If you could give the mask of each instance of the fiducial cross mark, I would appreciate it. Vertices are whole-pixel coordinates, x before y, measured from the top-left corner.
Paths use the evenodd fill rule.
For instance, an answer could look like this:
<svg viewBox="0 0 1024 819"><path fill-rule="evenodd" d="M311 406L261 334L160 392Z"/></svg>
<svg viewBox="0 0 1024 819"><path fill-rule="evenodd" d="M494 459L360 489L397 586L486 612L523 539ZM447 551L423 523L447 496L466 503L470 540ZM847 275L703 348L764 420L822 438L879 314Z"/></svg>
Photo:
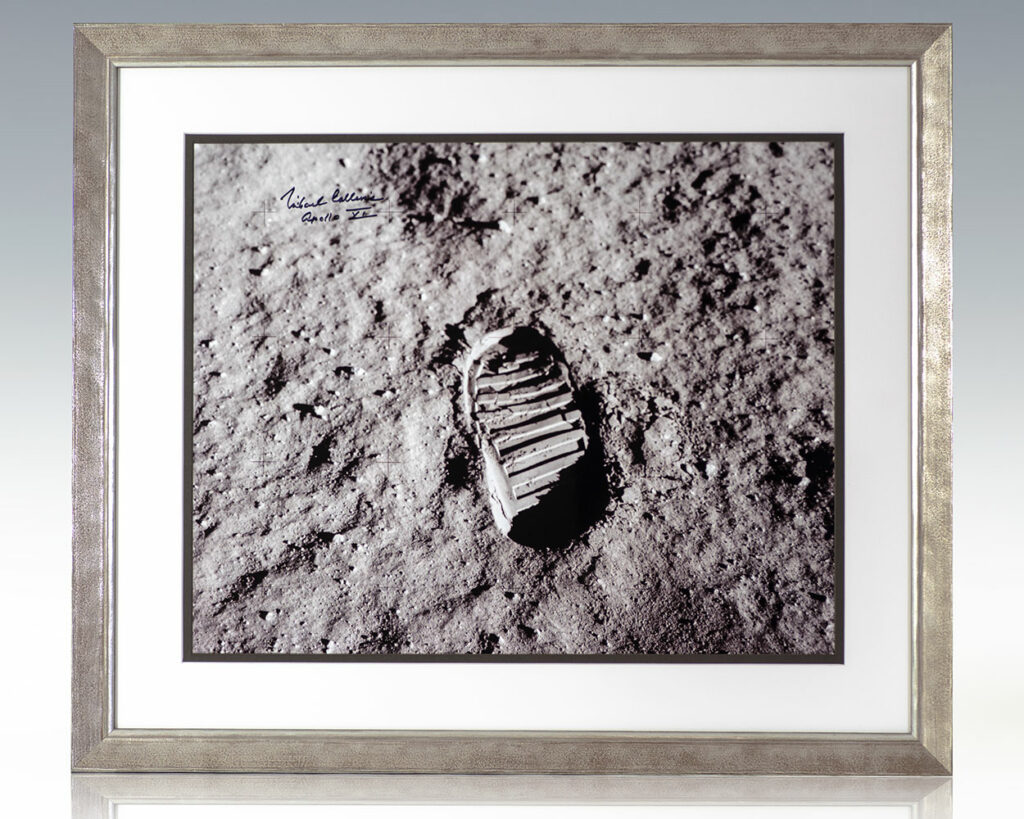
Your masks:
<svg viewBox="0 0 1024 819"><path fill-rule="evenodd" d="M368 337L383 340L388 355L390 355L390 343L395 340L397 340L401 337L392 334L389 323L385 322L384 325L384 334L372 334Z"/></svg>
<svg viewBox="0 0 1024 819"><path fill-rule="evenodd" d="M773 342L777 342L777 336L766 328L761 330L760 334L761 340L761 345L762 349L766 350L770 348Z"/></svg>
<svg viewBox="0 0 1024 819"><path fill-rule="evenodd" d="M259 457L250 461L259 467L260 474L261 478L266 476L266 467L268 464L277 462L277 459L268 457L267 452L267 436L264 434L262 442L262 451Z"/></svg>
<svg viewBox="0 0 1024 819"><path fill-rule="evenodd" d="M267 225L267 217L276 213L275 209L269 207L269 203L266 201L261 202L261 209L252 211L250 215L262 215L263 219L263 224Z"/></svg>
<svg viewBox="0 0 1024 819"><path fill-rule="evenodd" d="M385 200L386 208L384 215L390 220L394 216L402 215L408 212L406 211L396 209L392 207L391 199L390 197Z"/></svg>
<svg viewBox="0 0 1024 819"><path fill-rule="evenodd" d="M635 216L637 225L639 226L642 217L651 215L654 211L643 210L642 205L642 198L638 192L637 197L637 206L635 211L630 212Z"/></svg>
<svg viewBox="0 0 1024 819"><path fill-rule="evenodd" d="M390 475L392 466L398 465L404 463L403 461L394 459L391 454L392 450L390 446L389 446L386 452L386 455L382 460L380 455L378 458L379 462L384 465L385 476L387 481L391 483L391 475Z"/></svg>
<svg viewBox="0 0 1024 819"><path fill-rule="evenodd" d="M768 200L761 196L756 207L766 225L770 216L777 215L785 215L788 209L776 203L769 204Z"/></svg>
<svg viewBox="0 0 1024 819"><path fill-rule="evenodd" d="M518 215L523 212L515 203L515 197L511 197L509 201L512 203L501 212L504 214L511 214L512 224L516 224Z"/></svg>

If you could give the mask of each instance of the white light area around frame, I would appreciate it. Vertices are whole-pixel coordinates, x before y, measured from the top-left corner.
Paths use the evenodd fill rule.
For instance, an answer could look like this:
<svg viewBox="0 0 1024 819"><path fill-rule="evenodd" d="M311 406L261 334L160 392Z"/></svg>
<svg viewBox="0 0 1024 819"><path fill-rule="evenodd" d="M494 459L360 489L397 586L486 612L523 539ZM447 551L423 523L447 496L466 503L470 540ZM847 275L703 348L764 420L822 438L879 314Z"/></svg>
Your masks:
<svg viewBox="0 0 1024 819"><path fill-rule="evenodd" d="M120 71L118 307L118 479L115 725L120 728L218 728L775 731L909 732L910 721L911 352L910 85L907 67L461 67L199 68L127 68ZM182 663L182 402L184 134L188 133L317 134L354 133L628 133L844 133L845 144L846 645L843 665L700 664L316 663Z"/></svg>

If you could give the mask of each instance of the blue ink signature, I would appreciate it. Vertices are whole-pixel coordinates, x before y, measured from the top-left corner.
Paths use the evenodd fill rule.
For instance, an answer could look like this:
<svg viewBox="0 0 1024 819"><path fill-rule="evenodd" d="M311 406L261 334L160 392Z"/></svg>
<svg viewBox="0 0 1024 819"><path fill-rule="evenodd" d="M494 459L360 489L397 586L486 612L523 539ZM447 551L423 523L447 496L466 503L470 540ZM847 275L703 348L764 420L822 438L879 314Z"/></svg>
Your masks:
<svg viewBox="0 0 1024 819"><path fill-rule="evenodd" d="M293 186L279 197L279 201L284 201L288 210L302 210L301 222L309 224L335 222L340 220L341 216L334 212L319 214L314 213L312 209L329 207L342 204L361 203L344 209L349 215L347 220L352 221L369 218L374 218L379 215L374 211L374 204L385 201L385 197L371 194L361 194L350 192L343 193L336 187L330 196L319 195L315 199L295 193L297 189Z"/></svg>

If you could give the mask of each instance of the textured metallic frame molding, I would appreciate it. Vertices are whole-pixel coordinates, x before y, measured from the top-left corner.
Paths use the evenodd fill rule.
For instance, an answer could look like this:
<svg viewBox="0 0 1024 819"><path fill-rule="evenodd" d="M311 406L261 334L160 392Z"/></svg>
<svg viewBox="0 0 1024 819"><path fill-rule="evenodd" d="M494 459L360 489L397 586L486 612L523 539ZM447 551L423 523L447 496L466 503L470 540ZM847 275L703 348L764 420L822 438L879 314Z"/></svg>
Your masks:
<svg viewBox="0 0 1024 819"><path fill-rule="evenodd" d="M286 805L599 805L780 806L834 808L841 817L850 806L902 807L910 819L952 819L950 778L916 777L837 777L599 776L420 776L416 775L76 774L72 776L72 815L77 819L111 819L119 805L145 804Z"/></svg>
<svg viewBox="0 0 1024 819"><path fill-rule="evenodd" d="M952 767L951 726L951 26L938 24L678 25L82 25L74 34L74 285L72 769L78 771L607 774L948 775ZM916 380L912 413L916 438L913 544L912 728L908 734L778 733L131 730L114 726L114 427L117 102L119 67L213 65L229 66L282 65L602 64L607 65L904 65L910 67L913 87L914 157Z"/></svg>

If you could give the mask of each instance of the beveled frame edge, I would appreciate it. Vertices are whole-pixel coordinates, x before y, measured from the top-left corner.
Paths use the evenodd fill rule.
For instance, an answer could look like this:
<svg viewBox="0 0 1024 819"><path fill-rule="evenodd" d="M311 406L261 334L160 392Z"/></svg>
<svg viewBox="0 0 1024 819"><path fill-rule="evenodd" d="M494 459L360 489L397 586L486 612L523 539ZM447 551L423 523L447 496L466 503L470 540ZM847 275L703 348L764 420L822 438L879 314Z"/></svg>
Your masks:
<svg viewBox="0 0 1024 819"><path fill-rule="evenodd" d="M916 172L918 287L918 450L916 543L915 646L916 682L913 709L915 731L924 746L947 771L952 772L952 221L952 29L948 26L922 54L915 68L915 94L917 98L917 143L918 165Z"/></svg>
<svg viewBox="0 0 1024 819"><path fill-rule="evenodd" d="M74 281L72 769L77 771L519 773L861 775L948 775L952 771L951 716L951 26L938 24L598 25L290 25L103 25L74 27ZM726 734L590 732L140 731L114 728L112 487L115 326L114 296L117 68L128 65L401 64L536 64L554 61L564 64L902 64L913 69L916 165L913 169L917 270L916 452L913 591L912 728L910 734Z"/></svg>
<svg viewBox="0 0 1024 819"><path fill-rule="evenodd" d="M76 774L72 776L72 812L76 819L109 819L112 807L122 804L340 804L434 804L601 805L605 804L845 806L855 805L906 806L915 819L948 819L951 815L951 780L947 777L903 777L627 776L596 776L550 777L529 775L507 776L330 775L141 774Z"/></svg>

